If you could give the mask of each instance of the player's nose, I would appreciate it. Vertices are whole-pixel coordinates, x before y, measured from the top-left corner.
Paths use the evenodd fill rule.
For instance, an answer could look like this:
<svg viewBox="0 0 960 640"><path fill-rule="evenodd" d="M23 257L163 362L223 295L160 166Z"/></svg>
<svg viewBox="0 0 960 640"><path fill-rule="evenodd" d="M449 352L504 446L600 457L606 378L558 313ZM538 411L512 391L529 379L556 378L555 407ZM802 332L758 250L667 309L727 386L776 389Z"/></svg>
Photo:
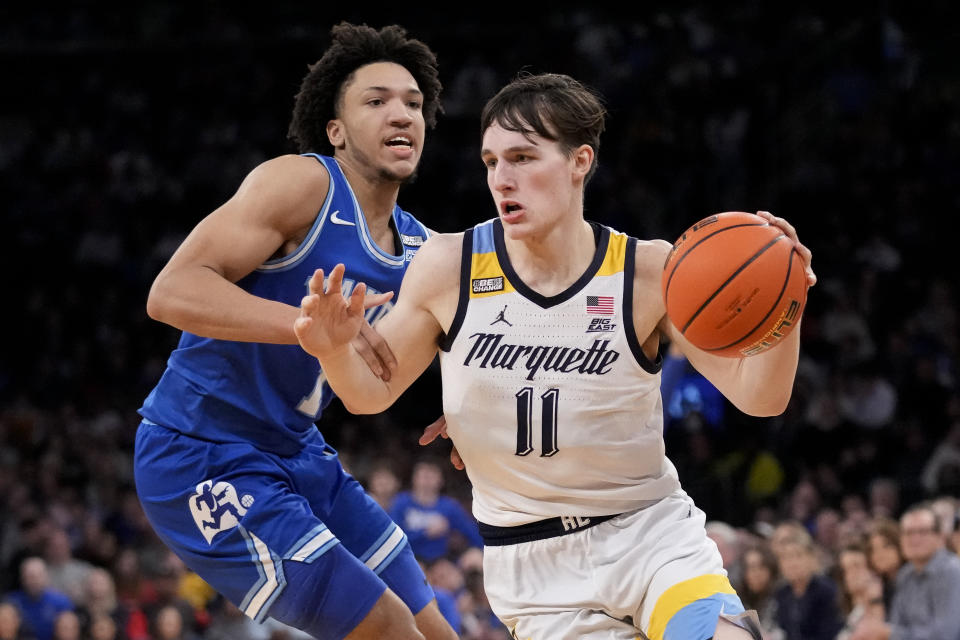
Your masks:
<svg viewBox="0 0 960 640"><path fill-rule="evenodd" d="M395 99L390 101L389 106L389 117L391 125L400 126L407 126L413 122L414 115L412 110L403 99Z"/></svg>
<svg viewBox="0 0 960 640"><path fill-rule="evenodd" d="M493 171L491 179L493 188L501 192L508 191L515 187L515 182L512 170L507 162L497 162L496 166Z"/></svg>

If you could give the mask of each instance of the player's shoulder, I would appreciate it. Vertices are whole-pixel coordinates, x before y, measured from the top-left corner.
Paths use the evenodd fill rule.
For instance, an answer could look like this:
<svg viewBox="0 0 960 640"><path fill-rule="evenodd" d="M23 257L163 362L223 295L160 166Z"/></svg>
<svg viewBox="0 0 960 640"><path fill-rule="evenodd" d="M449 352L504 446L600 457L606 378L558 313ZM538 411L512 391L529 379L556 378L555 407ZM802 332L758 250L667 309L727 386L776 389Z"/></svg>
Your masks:
<svg viewBox="0 0 960 640"><path fill-rule="evenodd" d="M422 263L429 262L434 268L451 263L458 264L461 255L464 232L444 233L438 233L434 232L426 241L416 255L415 259Z"/></svg>
<svg viewBox="0 0 960 640"><path fill-rule="evenodd" d="M255 166L246 177L237 192L238 201L245 204L247 209L262 217L273 219L278 227L296 230L311 223L326 199L330 183L330 176L323 164L313 157L289 154L268 159Z"/></svg>
<svg viewBox="0 0 960 640"><path fill-rule="evenodd" d="M663 239L641 240L636 240L635 255L635 267L636 275L640 277L649 276L654 276L659 278L666 260L672 248L671 243Z"/></svg>
<svg viewBox="0 0 960 640"><path fill-rule="evenodd" d="M248 175L248 179L258 183L289 186L294 185L300 185L304 187L313 188L320 186L326 187L329 183L330 177L327 168L317 157L309 155L285 154L270 158L256 165Z"/></svg>

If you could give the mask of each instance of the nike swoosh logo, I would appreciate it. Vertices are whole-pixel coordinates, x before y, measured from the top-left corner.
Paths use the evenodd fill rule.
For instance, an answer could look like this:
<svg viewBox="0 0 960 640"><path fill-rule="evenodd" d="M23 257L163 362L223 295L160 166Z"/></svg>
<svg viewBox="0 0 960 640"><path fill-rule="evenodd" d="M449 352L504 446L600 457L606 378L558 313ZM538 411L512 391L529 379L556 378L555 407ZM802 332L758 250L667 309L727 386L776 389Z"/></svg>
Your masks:
<svg viewBox="0 0 960 640"><path fill-rule="evenodd" d="M339 217L339 210L335 210L335 211L331 213L330 218L331 222L338 225L355 226L355 223L347 220L345 220Z"/></svg>

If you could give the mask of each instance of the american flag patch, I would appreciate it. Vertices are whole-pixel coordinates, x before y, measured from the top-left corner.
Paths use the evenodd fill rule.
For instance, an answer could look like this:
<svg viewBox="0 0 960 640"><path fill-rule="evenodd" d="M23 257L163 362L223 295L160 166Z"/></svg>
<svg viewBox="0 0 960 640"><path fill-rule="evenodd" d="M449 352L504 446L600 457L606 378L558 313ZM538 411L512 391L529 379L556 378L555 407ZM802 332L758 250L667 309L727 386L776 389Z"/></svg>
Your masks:
<svg viewBox="0 0 960 640"><path fill-rule="evenodd" d="M587 314L596 315L614 315L614 296L587 296L586 305L586 310Z"/></svg>

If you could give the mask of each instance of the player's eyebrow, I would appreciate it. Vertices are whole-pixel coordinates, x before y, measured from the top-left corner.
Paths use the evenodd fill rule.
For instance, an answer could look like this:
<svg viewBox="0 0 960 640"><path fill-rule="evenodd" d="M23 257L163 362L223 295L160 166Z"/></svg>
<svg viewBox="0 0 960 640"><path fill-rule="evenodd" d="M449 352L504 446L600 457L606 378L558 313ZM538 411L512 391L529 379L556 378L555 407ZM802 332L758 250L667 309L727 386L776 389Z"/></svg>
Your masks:
<svg viewBox="0 0 960 640"><path fill-rule="evenodd" d="M362 90L365 92L389 92L394 91L390 87L375 85L373 86L369 86ZM409 88L407 89L401 90L401 92L410 95L423 95L422 91L416 88Z"/></svg>
<svg viewBox="0 0 960 640"><path fill-rule="evenodd" d="M529 144L527 145L518 145L510 147L504 150L504 153L520 153L534 151L539 147L535 144ZM485 148L481 150L480 155L482 156L494 154L492 150Z"/></svg>

